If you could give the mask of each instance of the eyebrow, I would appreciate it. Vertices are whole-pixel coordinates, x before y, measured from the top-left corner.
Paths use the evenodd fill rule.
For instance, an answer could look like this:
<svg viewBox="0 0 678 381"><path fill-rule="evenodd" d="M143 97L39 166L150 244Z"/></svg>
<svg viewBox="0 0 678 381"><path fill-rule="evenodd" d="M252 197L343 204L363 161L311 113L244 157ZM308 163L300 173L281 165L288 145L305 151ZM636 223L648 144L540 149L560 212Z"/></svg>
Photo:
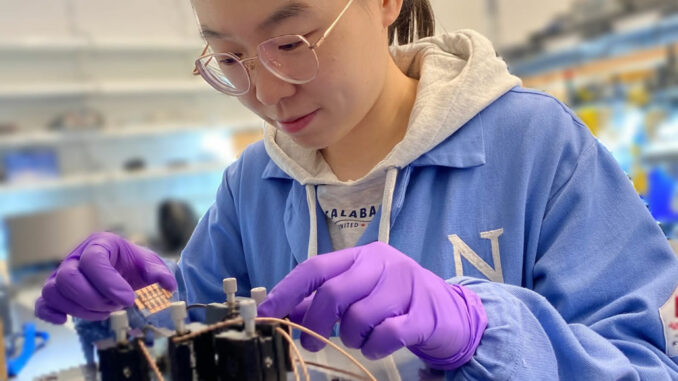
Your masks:
<svg viewBox="0 0 678 381"><path fill-rule="evenodd" d="M280 23L290 18L300 16L308 12L311 7L308 4L299 2L291 2L277 10L257 27L258 30L267 30ZM205 39L210 38L214 38L221 39L231 37L228 33L219 32L209 29L206 25L201 25L201 33Z"/></svg>

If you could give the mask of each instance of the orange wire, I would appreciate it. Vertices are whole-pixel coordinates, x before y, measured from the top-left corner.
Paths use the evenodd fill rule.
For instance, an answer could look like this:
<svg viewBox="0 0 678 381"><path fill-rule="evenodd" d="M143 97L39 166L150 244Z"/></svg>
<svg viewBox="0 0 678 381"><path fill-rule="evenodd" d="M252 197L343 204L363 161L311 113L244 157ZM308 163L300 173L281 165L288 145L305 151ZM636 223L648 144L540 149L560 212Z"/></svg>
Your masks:
<svg viewBox="0 0 678 381"><path fill-rule="evenodd" d="M147 349L145 345L142 340L138 340L138 344L141 350L149 364L159 381L164 381L164 379L162 375Z"/></svg>
<svg viewBox="0 0 678 381"><path fill-rule="evenodd" d="M352 362L366 374L370 381L377 381L377 379L356 359L347 352L331 341L317 333L307 328L295 323L280 319L274 318L255 318L256 321L269 322L275 322L289 326L293 327L314 337L332 347L343 355L347 358Z"/></svg>
<svg viewBox="0 0 678 381"><path fill-rule="evenodd" d="M281 324L295 328L314 337L335 349L356 365L367 377L368 381L377 381L373 374L357 360L347 352L331 341L317 333L301 325L285 320L274 318L269 318L257 317L254 321L267 322L272 322ZM185 341L210 331L228 326L242 323L242 318L236 318L208 326L205 329L174 338L173 341L176 343ZM292 340L291 345L292 349L296 352L305 376L309 379L305 363ZM355 377L357 375L339 369L319 364L311 363L316 366L336 371ZM291 336L281 329L284 338L291 340ZM147 358L151 358L149 354ZM156 374L159 374L159 370Z"/></svg>
<svg viewBox="0 0 678 381"><path fill-rule="evenodd" d="M306 360L305 363L309 366L316 367L344 374L353 378L360 380L368 380L367 378L358 374L348 371L330 366Z"/></svg>
<svg viewBox="0 0 678 381"><path fill-rule="evenodd" d="M305 377L307 381L310 381L310 377L305 361L302 356L290 335L286 331L277 326L276 331L283 336L283 337L288 343L290 347L294 353L301 367ZM299 380L299 376L297 371L296 366L293 361L293 367L295 376L297 380Z"/></svg>
<svg viewBox="0 0 678 381"><path fill-rule="evenodd" d="M214 324L208 326L201 330L173 338L173 342L176 343L182 342L198 336L204 333L209 332L216 329L223 328L228 326L242 323L242 318L236 318Z"/></svg>

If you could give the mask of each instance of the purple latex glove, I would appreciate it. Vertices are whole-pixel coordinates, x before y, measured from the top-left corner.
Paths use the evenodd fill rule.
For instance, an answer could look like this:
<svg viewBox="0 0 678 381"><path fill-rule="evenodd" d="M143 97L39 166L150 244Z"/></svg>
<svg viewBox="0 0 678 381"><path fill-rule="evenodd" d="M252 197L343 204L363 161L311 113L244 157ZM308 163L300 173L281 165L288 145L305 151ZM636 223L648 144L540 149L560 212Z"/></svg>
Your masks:
<svg viewBox="0 0 678 381"><path fill-rule="evenodd" d="M35 316L55 324L63 324L68 314L88 320L102 320L107 318L110 313L133 305L135 297L134 291L157 282L164 288L171 291L176 290L177 284L173 275L161 259L150 250L133 244L114 234L104 232L91 235L71 252L63 261L57 269L47 280L35 305Z"/></svg>
<svg viewBox="0 0 678 381"><path fill-rule="evenodd" d="M326 337L330 335L336 322L340 320L340 338L347 347L360 349L367 358L376 359L390 354L404 346L430 365L439 369L455 369L467 362L473 356L487 325L487 317L479 296L463 286L448 283L393 247L376 241L367 245L324 254L310 259L299 265L271 290L267 298L259 307L259 315L282 318L286 316ZM308 335L301 334L301 343L307 350L316 351L323 347L322 343Z"/></svg>

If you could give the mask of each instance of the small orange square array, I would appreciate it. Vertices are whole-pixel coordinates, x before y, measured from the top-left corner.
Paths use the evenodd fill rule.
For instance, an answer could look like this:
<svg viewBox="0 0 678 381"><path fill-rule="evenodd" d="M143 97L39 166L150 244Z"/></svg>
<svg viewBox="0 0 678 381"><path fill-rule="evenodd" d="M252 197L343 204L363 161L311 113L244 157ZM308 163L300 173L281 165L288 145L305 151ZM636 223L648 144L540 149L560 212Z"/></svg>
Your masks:
<svg viewBox="0 0 678 381"><path fill-rule="evenodd" d="M138 309L142 311L146 310L149 315L160 311L170 306L171 292L164 289L157 283L153 284L135 291L136 296L135 303Z"/></svg>

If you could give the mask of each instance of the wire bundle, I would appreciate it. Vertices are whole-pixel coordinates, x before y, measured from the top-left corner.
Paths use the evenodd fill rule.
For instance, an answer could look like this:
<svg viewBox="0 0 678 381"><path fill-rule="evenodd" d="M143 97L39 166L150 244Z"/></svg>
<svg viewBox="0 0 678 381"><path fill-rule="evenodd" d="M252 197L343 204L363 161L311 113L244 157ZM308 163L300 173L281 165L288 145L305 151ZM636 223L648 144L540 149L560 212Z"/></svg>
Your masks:
<svg viewBox="0 0 678 381"><path fill-rule="evenodd" d="M289 333L279 327L275 329L288 343L290 347L294 374L297 381L300 381L300 375L297 369L297 363L301 367L302 373L306 381L310 381L310 376L308 370L309 366L342 374L358 380L377 381L373 374L357 360L347 352L330 340L315 332L305 327L287 320L265 317L254 318L256 322L269 323L278 323L299 330L312 336L323 342L336 350L348 359L360 369L365 376L341 369L322 364L304 360L298 348ZM175 343L186 341L208 332L234 325L243 324L243 318L236 318L210 325L201 330L172 338ZM143 344L144 343L140 343L140 347L159 381L164 381L164 379L155 365L153 360Z"/></svg>

